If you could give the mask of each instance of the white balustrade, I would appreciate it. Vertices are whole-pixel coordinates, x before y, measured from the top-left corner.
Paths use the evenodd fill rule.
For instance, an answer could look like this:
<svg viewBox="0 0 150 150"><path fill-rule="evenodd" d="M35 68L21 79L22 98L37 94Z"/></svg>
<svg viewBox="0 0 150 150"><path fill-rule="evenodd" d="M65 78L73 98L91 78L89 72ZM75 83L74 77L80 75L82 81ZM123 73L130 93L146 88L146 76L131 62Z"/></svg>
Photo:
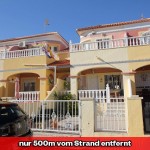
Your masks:
<svg viewBox="0 0 150 150"><path fill-rule="evenodd" d="M106 96L106 90L79 90L78 92L79 96L79 99L90 98L98 99L99 98L105 98Z"/></svg>
<svg viewBox="0 0 150 150"><path fill-rule="evenodd" d="M30 92L19 92L19 100L38 100L41 98L39 96L40 92L38 91L34 91Z"/></svg>
<svg viewBox="0 0 150 150"><path fill-rule="evenodd" d="M131 46L135 46L150 45L150 36L143 36L141 37L131 37L120 39L106 40L94 42L80 43L74 44L70 44L70 52L84 51L93 50L97 50L106 49L115 48L124 47Z"/></svg>
<svg viewBox="0 0 150 150"><path fill-rule="evenodd" d="M17 58L24 57L37 56L44 55L44 51L43 53L42 48L34 48L30 49L19 50L13 51L6 51L0 52L0 59L4 59Z"/></svg>

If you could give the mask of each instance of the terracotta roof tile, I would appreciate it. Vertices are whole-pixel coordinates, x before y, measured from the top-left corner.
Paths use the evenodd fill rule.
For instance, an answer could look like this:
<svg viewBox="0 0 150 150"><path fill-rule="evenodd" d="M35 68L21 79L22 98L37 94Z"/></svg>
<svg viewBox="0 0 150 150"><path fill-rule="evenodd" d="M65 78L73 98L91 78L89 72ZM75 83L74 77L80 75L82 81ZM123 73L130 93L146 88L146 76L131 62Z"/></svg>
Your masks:
<svg viewBox="0 0 150 150"><path fill-rule="evenodd" d="M144 18L146 19L135 20L124 22L113 23L111 24L106 24L94 26L86 27L77 29L77 33L79 31L88 30L102 28L112 27L124 25L133 24L146 22L150 22L150 18Z"/></svg>
<svg viewBox="0 0 150 150"><path fill-rule="evenodd" d="M58 51L57 53L68 52L69 52L69 47L66 48Z"/></svg>
<svg viewBox="0 0 150 150"><path fill-rule="evenodd" d="M35 34L37 35L24 36L15 38L11 38L2 40L0 40L0 43L5 42L19 40L31 38L34 38L43 36L52 35L59 35L68 45L68 42L57 32L47 32L49 33Z"/></svg>
<svg viewBox="0 0 150 150"><path fill-rule="evenodd" d="M48 65L49 66L65 66L70 65L70 61L68 60L64 60L60 61L56 61Z"/></svg>

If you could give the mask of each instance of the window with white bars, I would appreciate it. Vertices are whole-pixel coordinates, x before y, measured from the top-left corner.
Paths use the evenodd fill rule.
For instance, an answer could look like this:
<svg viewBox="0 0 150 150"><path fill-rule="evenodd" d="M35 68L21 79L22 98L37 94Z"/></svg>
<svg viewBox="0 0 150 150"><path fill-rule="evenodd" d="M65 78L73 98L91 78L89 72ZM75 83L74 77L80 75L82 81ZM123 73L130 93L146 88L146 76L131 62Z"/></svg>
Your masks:
<svg viewBox="0 0 150 150"><path fill-rule="evenodd" d="M144 42L146 44L150 44L150 31L146 32L141 35L144 37L144 41L141 42Z"/></svg>
<svg viewBox="0 0 150 150"><path fill-rule="evenodd" d="M102 38L104 39L99 39L95 40L98 42L98 49L110 48L109 47L110 40L109 42L109 40L111 39L107 38Z"/></svg>
<svg viewBox="0 0 150 150"><path fill-rule="evenodd" d="M107 83L108 84L109 84L110 89L122 89L121 80L121 75L105 75L105 87Z"/></svg>

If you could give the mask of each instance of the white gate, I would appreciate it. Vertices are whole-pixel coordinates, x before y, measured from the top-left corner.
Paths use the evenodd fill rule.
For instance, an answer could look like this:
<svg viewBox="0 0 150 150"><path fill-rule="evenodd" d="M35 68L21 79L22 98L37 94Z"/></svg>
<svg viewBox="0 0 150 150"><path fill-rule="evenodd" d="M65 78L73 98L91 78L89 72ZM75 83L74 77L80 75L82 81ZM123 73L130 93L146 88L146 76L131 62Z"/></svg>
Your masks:
<svg viewBox="0 0 150 150"><path fill-rule="evenodd" d="M33 101L25 100L13 100L13 102L18 103L21 108L28 114L31 119L31 127L33 131L52 131L54 132L65 133L80 134L80 108L79 110L80 105L80 101L78 100L37 100Z"/></svg>
<svg viewBox="0 0 150 150"><path fill-rule="evenodd" d="M103 99L99 99L95 100L95 130L98 131L125 131L127 130L126 125L126 109L124 98L110 98L110 102L108 102L106 98L101 98Z"/></svg>

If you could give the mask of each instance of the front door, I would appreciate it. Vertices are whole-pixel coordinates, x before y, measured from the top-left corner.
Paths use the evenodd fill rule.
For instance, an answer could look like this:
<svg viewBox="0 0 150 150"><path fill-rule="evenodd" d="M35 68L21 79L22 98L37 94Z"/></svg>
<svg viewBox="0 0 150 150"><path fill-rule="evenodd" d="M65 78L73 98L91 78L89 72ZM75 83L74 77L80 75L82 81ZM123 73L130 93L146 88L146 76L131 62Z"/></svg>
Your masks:
<svg viewBox="0 0 150 150"><path fill-rule="evenodd" d="M145 133L150 133L150 90L146 89L143 89L142 92L142 98L143 96L142 104L143 114L144 128Z"/></svg>
<svg viewBox="0 0 150 150"><path fill-rule="evenodd" d="M98 76L96 75L90 75L88 76L87 77L87 84L88 90L94 90L99 89L99 85Z"/></svg>

